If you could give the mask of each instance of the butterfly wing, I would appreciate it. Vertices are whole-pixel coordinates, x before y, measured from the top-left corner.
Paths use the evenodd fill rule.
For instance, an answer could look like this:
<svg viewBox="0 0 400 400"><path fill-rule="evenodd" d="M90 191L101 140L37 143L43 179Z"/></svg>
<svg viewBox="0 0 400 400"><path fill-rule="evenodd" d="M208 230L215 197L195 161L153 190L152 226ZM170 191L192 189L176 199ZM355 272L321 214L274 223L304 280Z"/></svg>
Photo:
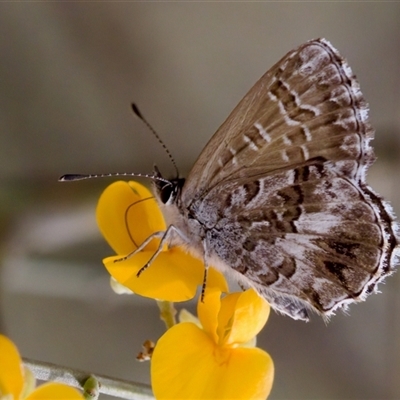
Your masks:
<svg viewBox="0 0 400 400"><path fill-rule="evenodd" d="M365 172L374 159L373 151L368 143L374 135L367 118L367 107L351 69L339 54L325 39L309 41L288 54L265 74L253 87L211 139L197 160L182 190L182 204L204 229L207 251L212 257L212 261L230 271L243 283L256 288L276 309L297 319L307 319L307 308L311 308L325 316L332 314L336 308L364 298L384 276L391 272L398 249L397 226L389 206L365 184Z"/></svg>
<svg viewBox="0 0 400 400"><path fill-rule="evenodd" d="M265 74L251 89L233 111L204 148L189 175L182 194L183 204L189 204L194 199L202 196L215 185L229 179L235 179L263 172L267 173L294 165L319 156L336 163L342 173L360 180L364 179L364 169L374 161L373 151L368 144L374 134L367 120L367 107L351 70L337 51L324 38L307 42L286 55Z"/></svg>
<svg viewBox="0 0 400 400"><path fill-rule="evenodd" d="M339 307L355 301L364 300L378 282L392 271L395 255L398 250L394 223L389 207L366 185L360 185L355 181L337 173L332 163L315 159L302 164L293 169L218 184L202 199L192 203L190 210L202 226L208 226L205 233L208 252L216 256L218 261L226 265L239 281L258 290L276 309L297 319L307 319L306 307L311 308L328 317Z"/></svg>

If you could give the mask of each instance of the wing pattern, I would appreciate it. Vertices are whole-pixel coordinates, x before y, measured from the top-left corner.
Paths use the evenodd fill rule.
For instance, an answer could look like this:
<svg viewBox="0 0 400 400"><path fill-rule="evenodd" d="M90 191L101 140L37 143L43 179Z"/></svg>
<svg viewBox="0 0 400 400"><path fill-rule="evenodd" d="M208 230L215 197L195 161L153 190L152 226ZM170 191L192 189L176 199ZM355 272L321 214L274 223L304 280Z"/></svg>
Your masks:
<svg viewBox="0 0 400 400"><path fill-rule="evenodd" d="M365 299L382 277L390 273L396 252L397 240L391 211L371 189L337 173L331 163L316 158L294 169L217 185L203 198L193 203L190 209L205 228L208 249L231 268L237 279L259 291L275 308L298 319L307 319L307 306L328 317L339 307L351 302Z"/></svg>
<svg viewBox="0 0 400 400"><path fill-rule="evenodd" d="M320 156L336 164L341 173L361 181L365 179L365 170L374 160L373 149L368 145L374 134L367 119L368 109L357 82L346 62L332 46L324 39L311 41L290 52L264 75L246 95L211 139L198 158L188 178L182 194L183 204L189 204L191 200L202 196L215 185L228 180L291 167L315 157Z"/></svg>
<svg viewBox="0 0 400 400"><path fill-rule="evenodd" d="M373 291L377 283L392 271L398 252L397 226L390 208L366 183L365 174L375 157L369 143L373 136L373 131L368 121L368 109L355 78L346 62L325 39L311 41L288 53L260 79L237 106L211 139L197 160L182 190L181 204L187 215L196 220L212 259L229 271L245 285L253 287L270 302L274 308L297 319L307 320L307 307L327 317L337 309L351 302L362 300Z"/></svg>

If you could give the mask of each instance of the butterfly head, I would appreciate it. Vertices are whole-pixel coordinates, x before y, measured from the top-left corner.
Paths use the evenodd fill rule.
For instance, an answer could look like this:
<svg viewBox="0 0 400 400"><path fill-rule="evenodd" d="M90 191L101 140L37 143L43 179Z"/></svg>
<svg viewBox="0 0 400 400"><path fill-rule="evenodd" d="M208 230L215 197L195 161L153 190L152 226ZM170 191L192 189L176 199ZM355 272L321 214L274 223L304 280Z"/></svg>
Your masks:
<svg viewBox="0 0 400 400"><path fill-rule="evenodd" d="M177 178L172 179L167 182L164 180L154 180L154 183L156 195L161 202L166 205L171 205L176 203L180 195L183 186L186 179L177 177ZM154 166L154 176L159 178L163 178L157 166Z"/></svg>

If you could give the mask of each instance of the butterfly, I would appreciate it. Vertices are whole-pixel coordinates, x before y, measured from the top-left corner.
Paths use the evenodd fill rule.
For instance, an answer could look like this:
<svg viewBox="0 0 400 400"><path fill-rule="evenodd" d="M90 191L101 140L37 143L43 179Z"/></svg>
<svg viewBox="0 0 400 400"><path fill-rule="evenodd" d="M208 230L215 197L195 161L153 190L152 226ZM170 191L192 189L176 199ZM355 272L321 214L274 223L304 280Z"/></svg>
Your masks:
<svg viewBox="0 0 400 400"><path fill-rule="evenodd" d="M183 245L195 256L203 260L206 266L212 265L231 276L244 288L252 287L277 311L298 320L308 320L310 309L327 319L338 309L365 299L385 277L393 273L399 252L398 226L390 206L366 184L366 170L376 160L370 142L374 134L368 119L368 108L355 77L347 63L326 39L310 40L288 53L258 80L208 142L195 163L187 178L165 179L156 168L155 195L168 226L162 237L161 244Z"/></svg>

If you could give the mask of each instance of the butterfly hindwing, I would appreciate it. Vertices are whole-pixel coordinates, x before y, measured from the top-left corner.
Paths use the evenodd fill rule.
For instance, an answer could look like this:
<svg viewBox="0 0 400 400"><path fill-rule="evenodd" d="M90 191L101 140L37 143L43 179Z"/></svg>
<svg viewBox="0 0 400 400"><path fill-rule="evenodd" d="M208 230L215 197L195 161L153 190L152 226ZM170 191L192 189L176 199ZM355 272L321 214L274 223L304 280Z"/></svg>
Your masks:
<svg viewBox="0 0 400 400"><path fill-rule="evenodd" d="M283 170L272 175L261 175L255 178L236 180L217 185L200 200L193 202L190 211L202 224L210 226L206 234L208 249L239 275L239 279L254 287L273 304L278 299L291 307L292 311L296 313L306 305L324 315L329 316L339 307L353 301L363 300L382 276L388 274L396 245L395 235L390 210L373 206L368 189L361 188L353 180L337 174L331 163L316 159L292 169ZM210 219L209 209L214 209L214 221Z"/></svg>

